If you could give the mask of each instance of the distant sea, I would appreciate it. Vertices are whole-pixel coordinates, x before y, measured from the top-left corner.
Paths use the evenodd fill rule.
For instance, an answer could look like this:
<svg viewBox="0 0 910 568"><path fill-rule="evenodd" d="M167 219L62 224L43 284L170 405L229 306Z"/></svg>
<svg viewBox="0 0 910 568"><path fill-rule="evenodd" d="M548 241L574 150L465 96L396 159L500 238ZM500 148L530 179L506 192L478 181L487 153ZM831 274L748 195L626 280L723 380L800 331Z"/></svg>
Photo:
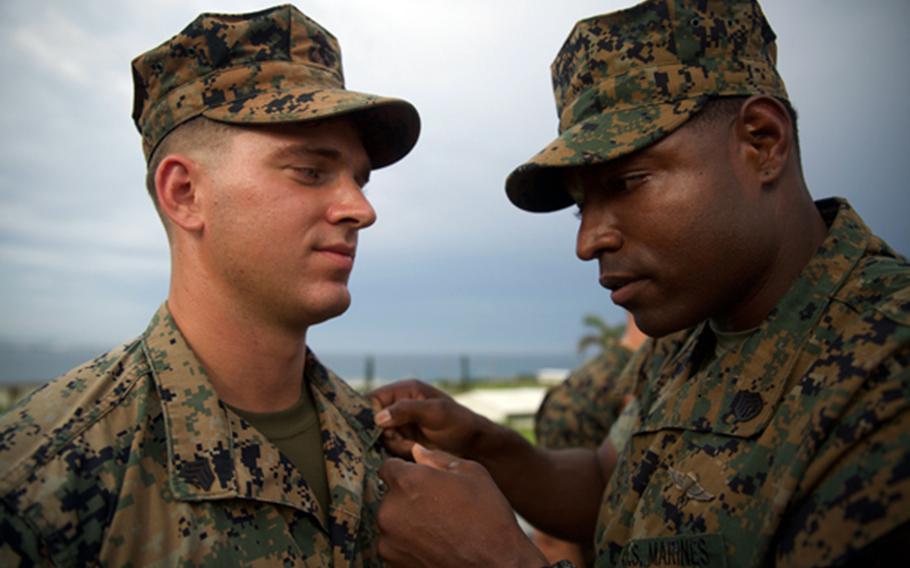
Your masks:
<svg viewBox="0 0 910 568"><path fill-rule="evenodd" d="M536 353L398 354L354 354L316 353L322 363L353 384L359 384L367 374L368 357L372 358L372 368L375 385L404 378L416 378L431 382L442 380L459 380L466 374L470 380L479 381L528 375L535 376L540 369L571 369L583 363L583 357L572 353ZM41 383L103 353L107 349L75 348L49 348L45 346L21 345L0 342L0 383Z"/></svg>

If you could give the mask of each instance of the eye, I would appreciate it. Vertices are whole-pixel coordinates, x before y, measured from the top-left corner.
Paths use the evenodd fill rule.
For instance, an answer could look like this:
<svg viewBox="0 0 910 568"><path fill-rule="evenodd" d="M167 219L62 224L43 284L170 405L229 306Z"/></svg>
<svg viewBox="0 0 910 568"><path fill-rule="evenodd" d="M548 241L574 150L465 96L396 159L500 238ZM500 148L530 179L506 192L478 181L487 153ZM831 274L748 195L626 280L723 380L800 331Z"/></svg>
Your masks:
<svg viewBox="0 0 910 568"><path fill-rule="evenodd" d="M619 177L617 181L617 189L621 191L628 191L636 189L645 183L650 176L644 172L632 172L634 173L625 174Z"/></svg>
<svg viewBox="0 0 910 568"><path fill-rule="evenodd" d="M308 166L294 166L290 168L293 172L295 177L296 178L303 183L308 184L314 184L319 183L324 180L324 173L320 170L316 168Z"/></svg>

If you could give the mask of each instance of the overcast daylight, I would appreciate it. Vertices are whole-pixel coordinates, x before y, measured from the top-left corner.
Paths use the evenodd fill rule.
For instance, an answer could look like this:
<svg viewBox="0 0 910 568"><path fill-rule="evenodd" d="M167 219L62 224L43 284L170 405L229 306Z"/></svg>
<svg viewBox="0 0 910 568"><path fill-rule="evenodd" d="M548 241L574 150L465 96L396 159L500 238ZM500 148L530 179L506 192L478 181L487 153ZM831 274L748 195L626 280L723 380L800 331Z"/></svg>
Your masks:
<svg viewBox="0 0 910 568"><path fill-rule="evenodd" d="M574 353L584 314L596 313L617 324L625 317L597 282L597 267L574 257L577 220L570 210L544 215L522 212L508 203L503 190L506 174L555 138L557 121L550 86L549 65L576 20L636 3L631 1L427 0L309 0L296 5L340 39L348 88L405 98L420 110L423 127L416 149L401 162L373 174L367 191L380 220L362 234L351 285L353 304L346 314L309 330L308 343L319 353L353 354L499 353L503 354ZM0 257L0 357L22 347L103 351L138 335L167 294L169 263L165 235L144 188L144 168L140 140L130 117L132 102L130 59L174 35L202 11L241 12L269 7L267 2L174 0L112 1L4 0L0 7ZM768 0L761 3L778 37L779 68L799 114L803 167L813 197L845 196L873 230L903 254L910 253L909 201L902 168L907 155L904 133L910 131L906 97L910 90L906 59L910 36L910 4L903 0Z"/></svg>

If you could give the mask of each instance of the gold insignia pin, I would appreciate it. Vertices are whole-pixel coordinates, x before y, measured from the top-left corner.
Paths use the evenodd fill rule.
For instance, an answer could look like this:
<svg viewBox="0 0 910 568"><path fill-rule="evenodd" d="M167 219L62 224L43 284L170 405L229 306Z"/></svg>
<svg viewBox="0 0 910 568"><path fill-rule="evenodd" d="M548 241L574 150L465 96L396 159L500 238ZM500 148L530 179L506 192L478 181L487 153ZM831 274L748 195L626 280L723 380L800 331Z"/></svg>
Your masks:
<svg viewBox="0 0 910 568"><path fill-rule="evenodd" d="M668 468L668 472L675 485L682 491L680 506L684 506L689 499L705 502L713 500L716 497L699 484L697 475L693 472L683 473L672 468Z"/></svg>

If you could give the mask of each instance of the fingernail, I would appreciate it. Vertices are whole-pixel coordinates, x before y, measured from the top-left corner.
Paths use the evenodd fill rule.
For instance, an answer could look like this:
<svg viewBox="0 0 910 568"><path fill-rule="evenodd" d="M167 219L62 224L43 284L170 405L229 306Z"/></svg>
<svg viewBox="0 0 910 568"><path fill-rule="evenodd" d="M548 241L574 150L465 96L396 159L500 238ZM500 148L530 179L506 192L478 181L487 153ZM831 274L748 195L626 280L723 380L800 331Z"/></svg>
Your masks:
<svg viewBox="0 0 910 568"><path fill-rule="evenodd" d="M384 409L375 415L374 420L376 424L380 426L384 426L391 422L391 415L387 409Z"/></svg>

